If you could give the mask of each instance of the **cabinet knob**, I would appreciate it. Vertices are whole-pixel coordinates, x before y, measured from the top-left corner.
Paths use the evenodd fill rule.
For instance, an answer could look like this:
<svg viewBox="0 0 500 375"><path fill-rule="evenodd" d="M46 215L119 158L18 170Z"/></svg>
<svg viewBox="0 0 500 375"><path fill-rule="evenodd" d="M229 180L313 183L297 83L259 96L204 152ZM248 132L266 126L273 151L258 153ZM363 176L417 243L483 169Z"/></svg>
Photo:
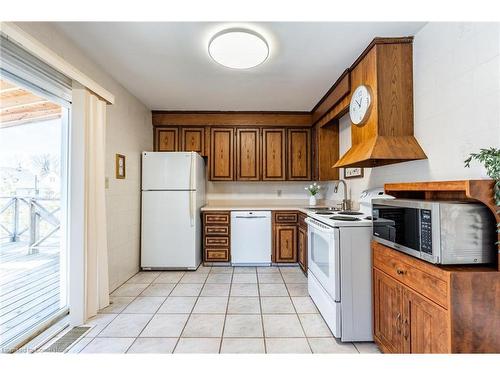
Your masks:
<svg viewBox="0 0 500 375"><path fill-rule="evenodd" d="M402 270L398 269L396 270L397 274L401 275L405 275L407 272L406 270Z"/></svg>

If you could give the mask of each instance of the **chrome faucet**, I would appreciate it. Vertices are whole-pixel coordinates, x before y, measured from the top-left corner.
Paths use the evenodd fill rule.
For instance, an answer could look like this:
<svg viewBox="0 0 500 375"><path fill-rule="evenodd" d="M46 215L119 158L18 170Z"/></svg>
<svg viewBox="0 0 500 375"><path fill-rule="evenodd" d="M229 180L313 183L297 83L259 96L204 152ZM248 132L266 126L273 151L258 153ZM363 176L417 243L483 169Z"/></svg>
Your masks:
<svg viewBox="0 0 500 375"><path fill-rule="evenodd" d="M334 193L338 193L339 186L342 184L344 189L344 198L342 202L342 209L343 211L347 211L351 210L351 202L347 197L347 186L344 180L338 180L334 188Z"/></svg>

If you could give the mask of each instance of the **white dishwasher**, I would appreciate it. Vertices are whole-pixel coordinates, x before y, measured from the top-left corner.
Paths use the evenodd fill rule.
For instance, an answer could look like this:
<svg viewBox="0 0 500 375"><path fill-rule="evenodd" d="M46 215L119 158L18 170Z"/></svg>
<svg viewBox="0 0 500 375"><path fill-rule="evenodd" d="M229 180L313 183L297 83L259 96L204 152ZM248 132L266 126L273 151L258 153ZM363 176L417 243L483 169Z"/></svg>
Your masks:
<svg viewBox="0 0 500 375"><path fill-rule="evenodd" d="M271 235L271 211L231 211L231 263L237 265L269 265L271 262L271 248L272 244Z"/></svg>

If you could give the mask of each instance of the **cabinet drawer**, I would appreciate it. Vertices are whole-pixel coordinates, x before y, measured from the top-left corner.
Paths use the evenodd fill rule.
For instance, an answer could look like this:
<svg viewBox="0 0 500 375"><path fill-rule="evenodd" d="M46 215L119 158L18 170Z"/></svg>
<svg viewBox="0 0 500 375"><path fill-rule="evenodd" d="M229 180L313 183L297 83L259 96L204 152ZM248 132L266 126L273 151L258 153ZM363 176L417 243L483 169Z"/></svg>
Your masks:
<svg viewBox="0 0 500 375"><path fill-rule="evenodd" d="M217 236L218 235L225 235L225 236L229 235L229 227L227 226L219 226L213 225L215 226L205 226L205 235Z"/></svg>
<svg viewBox="0 0 500 375"><path fill-rule="evenodd" d="M449 281L438 267L427 264L420 260L412 258L395 250L389 249L374 242L373 249L373 265L377 268L410 288L411 288L443 307L448 308L448 291Z"/></svg>
<svg viewBox="0 0 500 375"><path fill-rule="evenodd" d="M229 213L206 213L205 216L205 223L208 224L229 224Z"/></svg>
<svg viewBox="0 0 500 375"><path fill-rule="evenodd" d="M227 249L206 249L205 254L206 252L206 261L229 261L229 250Z"/></svg>
<svg viewBox="0 0 500 375"><path fill-rule="evenodd" d="M295 212L276 212L274 217L276 223L297 223L298 219L298 214Z"/></svg>
<svg viewBox="0 0 500 375"><path fill-rule="evenodd" d="M229 237L205 237L205 246L219 246L228 247L229 245Z"/></svg>

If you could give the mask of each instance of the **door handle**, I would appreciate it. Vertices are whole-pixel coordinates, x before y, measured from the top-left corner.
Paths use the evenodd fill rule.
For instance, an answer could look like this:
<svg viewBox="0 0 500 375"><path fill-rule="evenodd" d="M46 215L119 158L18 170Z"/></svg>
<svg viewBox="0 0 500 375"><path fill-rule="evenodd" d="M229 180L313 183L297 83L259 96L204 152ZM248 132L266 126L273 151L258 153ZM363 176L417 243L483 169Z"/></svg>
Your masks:
<svg viewBox="0 0 500 375"><path fill-rule="evenodd" d="M409 323L407 318L406 318L403 325L403 336L406 342L407 339L408 341L408 327Z"/></svg>

